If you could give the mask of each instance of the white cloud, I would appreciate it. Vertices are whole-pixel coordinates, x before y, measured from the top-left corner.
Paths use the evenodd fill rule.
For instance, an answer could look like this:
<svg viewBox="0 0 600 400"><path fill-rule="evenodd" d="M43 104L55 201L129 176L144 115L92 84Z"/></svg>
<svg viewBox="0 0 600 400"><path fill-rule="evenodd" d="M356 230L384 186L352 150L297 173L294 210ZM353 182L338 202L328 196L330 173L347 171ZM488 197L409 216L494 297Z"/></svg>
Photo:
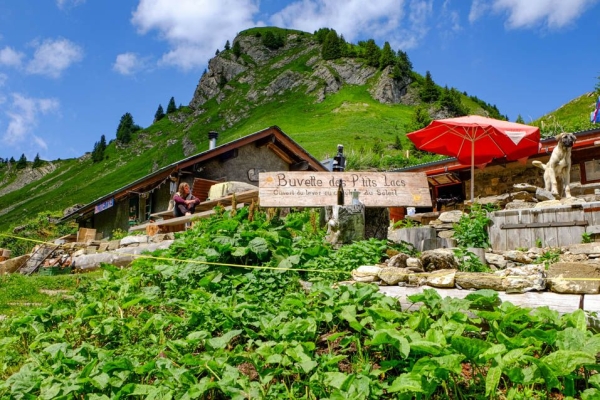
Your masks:
<svg viewBox="0 0 600 400"><path fill-rule="evenodd" d="M86 0L56 0L57 7L62 10L68 8L75 7L81 4L84 4Z"/></svg>
<svg viewBox="0 0 600 400"><path fill-rule="evenodd" d="M116 60L112 67L113 70L118 73L124 75L132 75L144 68L144 63L137 54L129 52L117 55Z"/></svg>
<svg viewBox="0 0 600 400"><path fill-rule="evenodd" d="M18 93L12 93L12 103L8 105L6 113L9 120L7 128L2 138L3 145L12 146L32 140L39 146L45 149L48 147L43 140L32 133L33 129L37 126L40 115L58 111L59 107L59 103L57 99L35 98L30 98Z"/></svg>
<svg viewBox="0 0 600 400"><path fill-rule="evenodd" d="M4 85L8 79L8 76L6 74L2 73L0 73L0 87L4 86Z"/></svg>
<svg viewBox="0 0 600 400"><path fill-rule="evenodd" d="M353 42L361 38L372 38L376 40L387 40L395 47L406 49L416 46L428 31L426 21L431 16L433 0L372 0L368 2L361 0L349 0L345 1L331 0L300 0L290 4L272 16L270 21L273 25L312 32L320 28L327 27L334 29L348 41Z"/></svg>
<svg viewBox="0 0 600 400"><path fill-rule="evenodd" d="M40 43L38 41L32 45L36 48L33 58L27 65L27 73L34 74L45 75L53 78L57 78L68 68L73 64L83 59L83 51L81 47L66 39L61 38L55 40L47 39Z"/></svg>
<svg viewBox="0 0 600 400"><path fill-rule="evenodd" d="M251 17L258 12L258 0L223 0L219 1L201 0L178 0L175 6L172 0L140 0L138 7L133 13L131 21L138 29L141 34L145 34L153 30L157 30L160 38L168 42L171 48L162 58L162 63L177 66L185 70L204 66L210 57L214 56L216 49L222 49L227 40L231 40L241 30L256 26Z"/></svg>
<svg viewBox="0 0 600 400"><path fill-rule="evenodd" d="M24 54L15 50L7 46L0 50L0 65L4 65L14 67L18 67L21 65Z"/></svg>
<svg viewBox="0 0 600 400"><path fill-rule="evenodd" d="M544 25L551 29L557 29L570 25L586 11L590 7L599 0L529 0L525 1L519 0L493 0L492 5L487 5L481 0L474 0L471 9L469 18L472 22L479 18L491 8L495 13L508 13L508 19L505 24L509 28L529 28Z"/></svg>

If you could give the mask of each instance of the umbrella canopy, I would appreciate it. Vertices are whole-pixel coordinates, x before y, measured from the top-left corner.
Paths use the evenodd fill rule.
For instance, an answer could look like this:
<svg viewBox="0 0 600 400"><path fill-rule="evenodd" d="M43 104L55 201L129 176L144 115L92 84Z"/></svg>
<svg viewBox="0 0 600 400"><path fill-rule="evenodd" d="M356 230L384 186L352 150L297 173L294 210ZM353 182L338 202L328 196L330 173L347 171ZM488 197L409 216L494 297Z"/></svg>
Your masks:
<svg viewBox="0 0 600 400"><path fill-rule="evenodd" d="M526 157L538 152L540 139L540 131L537 127L473 115L463 117L435 120L426 127L406 135L414 143L417 149L458 158L459 163L471 166L471 202L474 197L474 189L473 182L475 165L488 163L494 159L503 158L510 161Z"/></svg>

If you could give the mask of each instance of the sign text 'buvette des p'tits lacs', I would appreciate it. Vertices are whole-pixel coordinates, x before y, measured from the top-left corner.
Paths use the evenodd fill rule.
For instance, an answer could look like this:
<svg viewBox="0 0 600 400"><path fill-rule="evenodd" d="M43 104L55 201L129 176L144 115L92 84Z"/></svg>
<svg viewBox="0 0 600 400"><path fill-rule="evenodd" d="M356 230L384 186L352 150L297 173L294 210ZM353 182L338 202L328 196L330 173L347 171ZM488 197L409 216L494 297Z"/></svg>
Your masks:
<svg viewBox="0 0 600 400"><path fill-rule="evenodd" d="M340 178L344 192L344 204L349 205L352 201L352 192L358 191L358 200L367 207L379 207L402 206L427 207L432 206L427 179L424 172L314 172L302 171L298 172L278 171L259 173L259 191L260 205L264 207L326 206L337 204L337 194Z"/></svg>

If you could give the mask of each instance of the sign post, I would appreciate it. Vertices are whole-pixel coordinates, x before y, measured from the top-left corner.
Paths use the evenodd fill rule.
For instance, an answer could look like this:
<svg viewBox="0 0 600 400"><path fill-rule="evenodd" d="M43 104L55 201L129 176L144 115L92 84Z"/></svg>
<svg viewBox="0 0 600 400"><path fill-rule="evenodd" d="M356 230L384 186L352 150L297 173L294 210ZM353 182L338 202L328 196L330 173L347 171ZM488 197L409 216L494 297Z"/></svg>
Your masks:
<svg viewBox="0 0 600 400"><path fill-rule="evenodd" d="M432 207L428 183L425 172L334 172L281 171L259 173L259 190L260 206L265 207L308 207L331 206L337 204L337 198L338 186L341 178L344 191L344 205L350 205L353 191L358 190L360 201L366 207L399 207L403 206L424 207Z"/></svg>

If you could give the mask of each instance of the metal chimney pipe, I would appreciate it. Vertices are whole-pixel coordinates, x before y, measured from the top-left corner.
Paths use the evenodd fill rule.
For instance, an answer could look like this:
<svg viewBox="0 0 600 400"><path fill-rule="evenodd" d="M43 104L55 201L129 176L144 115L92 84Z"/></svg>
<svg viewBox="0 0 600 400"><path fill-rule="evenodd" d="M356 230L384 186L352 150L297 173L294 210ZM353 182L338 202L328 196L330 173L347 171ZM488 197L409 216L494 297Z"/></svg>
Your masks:
<svg viewBox="0 0 600 400"><path fill-rule="evenodd" d="M209 141L209 150L216 148L216 141L218 137L218 133L215 131L211 131L208 133Z"/></svg>

